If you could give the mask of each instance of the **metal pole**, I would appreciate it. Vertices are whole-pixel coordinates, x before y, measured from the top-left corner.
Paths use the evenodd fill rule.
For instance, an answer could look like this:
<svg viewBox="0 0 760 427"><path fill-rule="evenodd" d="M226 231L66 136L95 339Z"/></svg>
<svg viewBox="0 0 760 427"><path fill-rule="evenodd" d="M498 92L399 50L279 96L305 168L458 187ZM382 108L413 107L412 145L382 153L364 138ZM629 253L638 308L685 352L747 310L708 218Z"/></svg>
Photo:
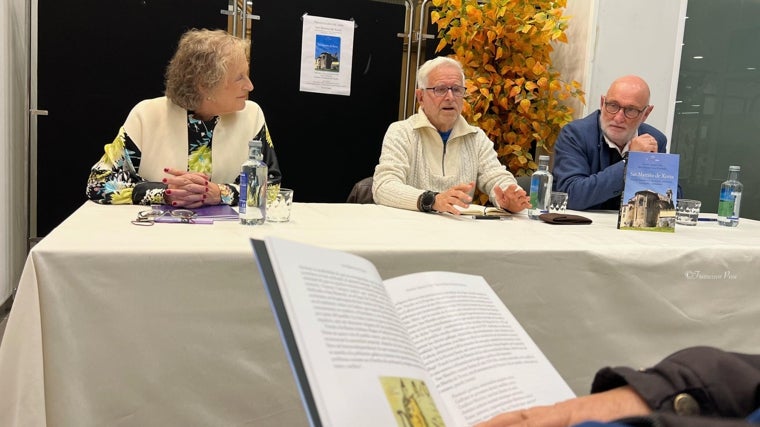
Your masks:
<svg viewBox="0 0 760 427"><path fill-rule="evenodd" d="M424 25L427 17L425 10L427 4L430 0L423 0L421 4L420 11L420 17L418 31L418 41L417 56L416 67L415 71L419 69L421 61L422 53L422 39L431 39L435 37L432 36L423 32ZM413 112L416 108L416 97L413 100ZM416 77L416 71L415 72Z"/></svg>

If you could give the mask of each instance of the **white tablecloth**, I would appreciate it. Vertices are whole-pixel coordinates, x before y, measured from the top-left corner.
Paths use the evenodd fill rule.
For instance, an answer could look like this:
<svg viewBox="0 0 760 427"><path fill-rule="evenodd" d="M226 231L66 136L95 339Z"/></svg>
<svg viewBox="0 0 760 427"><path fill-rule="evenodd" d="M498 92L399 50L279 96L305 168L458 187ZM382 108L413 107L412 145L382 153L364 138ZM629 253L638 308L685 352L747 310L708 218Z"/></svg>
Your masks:
<svg viewBox="0 0 760 427"><path fill-rule="evenodd" d="M760 263L760 222L742 219L738 229L724 228L711 221L665 233L617 230L614 213L582 213L595 221L592 225L557 226L519 216L509 221L466 221L372 205L294 204L291 222L248 227L230 221L208 225L159 224L147 228L129 224L142 206L102 206L88 202L46 237L30 252L0 350L0 426L104 426L295 426L307 424L247 238L271 235L356 253L373 261L384 278L424 270L449 270L483 275L578 395L586 393L596 370L605 364L645 366L684 346L711 345L737 351L760 352L758 267Z"/></svg>

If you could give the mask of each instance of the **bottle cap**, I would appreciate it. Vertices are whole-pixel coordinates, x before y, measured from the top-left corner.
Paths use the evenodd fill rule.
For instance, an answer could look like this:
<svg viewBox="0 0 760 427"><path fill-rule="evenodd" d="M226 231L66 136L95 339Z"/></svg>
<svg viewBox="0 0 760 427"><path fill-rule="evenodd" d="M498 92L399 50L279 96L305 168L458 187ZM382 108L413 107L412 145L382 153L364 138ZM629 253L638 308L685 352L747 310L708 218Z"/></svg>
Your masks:
<svg viewBox="0 0 760 427"><path fill-rule="evenodd" d="M251 139L248 144L249 148L261 148L262 146L262 141L257 139Z"/></svg>
<svg viewBox="0 0 760 427"><path fill-rule="evenodd" d="M733 165L729 166L729 171L740 171L740 166L736 165Z"/></svg>

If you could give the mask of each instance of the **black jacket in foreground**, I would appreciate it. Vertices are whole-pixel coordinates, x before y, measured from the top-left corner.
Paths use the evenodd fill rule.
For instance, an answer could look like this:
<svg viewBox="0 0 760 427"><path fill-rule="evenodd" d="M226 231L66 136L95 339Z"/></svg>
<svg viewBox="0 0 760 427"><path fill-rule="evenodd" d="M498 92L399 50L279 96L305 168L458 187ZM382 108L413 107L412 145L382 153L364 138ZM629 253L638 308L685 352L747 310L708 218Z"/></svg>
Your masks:
<svg viewBox="0 0 760 427"><path fill-rule="evenodd" d="M592 394L629 384L648 404L654 411L650 416L619 421L634 426L695 427L710 426L721 427L758 425L749 423L745 418L760 407L760 355L743 354L723 351L712 347L690 347L672 354L653 367L640 370L623 367L608 367L597 372L591 388Z"/></svg>

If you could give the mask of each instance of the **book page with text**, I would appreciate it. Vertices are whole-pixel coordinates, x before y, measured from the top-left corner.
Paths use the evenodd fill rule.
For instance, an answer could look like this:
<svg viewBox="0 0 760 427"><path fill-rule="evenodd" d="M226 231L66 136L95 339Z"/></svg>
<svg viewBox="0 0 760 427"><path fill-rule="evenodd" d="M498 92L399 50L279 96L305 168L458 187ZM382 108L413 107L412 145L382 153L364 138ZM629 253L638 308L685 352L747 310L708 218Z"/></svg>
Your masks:
<svg viewBox="0 0 760 427"><path fill-rule="evenodd" d="M369 261L351 254L273 238L266 238L266 246L309 383L313 392L322 426L406 426L411 425L456 426L442 408L420 359L395 311L377 271Z"/></svg>
<svg viewBox="0 0 760 427"><path fill-rule="evenodd" d="M412 338L433 380L433 384L441 395L457 426L471 425L503 412L531 406L549 404L574 397L573 392L484 279L479 276L445 272L424 272L386 280L386 289Z"/></svg>
<svg viewBox="0 0 760 427"><path fill-rule="evenodd" d="M510 217L512 214L506 210L496 207L491 206L487 207L482 205L476 204L471 203L466 209L457 205L454 205L455 208L460 211L461 214L466 215L476 215L495 216L499 216Z"/></svg>

